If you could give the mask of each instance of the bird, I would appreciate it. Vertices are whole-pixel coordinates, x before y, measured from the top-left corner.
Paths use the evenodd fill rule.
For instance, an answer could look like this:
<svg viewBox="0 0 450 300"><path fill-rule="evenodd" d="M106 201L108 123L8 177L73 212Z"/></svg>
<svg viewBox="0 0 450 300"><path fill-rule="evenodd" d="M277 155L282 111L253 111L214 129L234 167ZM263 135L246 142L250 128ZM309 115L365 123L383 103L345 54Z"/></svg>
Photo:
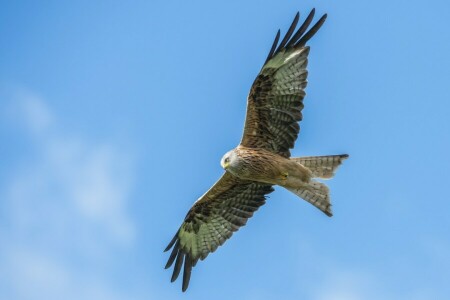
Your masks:
<svg viewBox="0 0 450 300"><path fill-rule="evenodd" d="M331 205L328 186L315 179L330 179L339 165L348 158L348 154L322 156L292 157L290 151L293 147L299 133L308 72L307 67L310 48L307 43L323 25L327 17L326 13L308 30L316 10L312 9L300 27L296 29L301 15L298 12L281 42L279 29L262 68L253 83L247 98L247 108L243 136L238 146L225 154L220 162L225 172L213 186L193 204L175 235L164 251L172 250L165 268L169 268L174 264L171 280L173 282L178 278L183 266L182 292L186 291L189 285L192 269L199 260L203 260L227 240L265 203L267 195L274 191L274 186L281 186L315 206L328 216L332 216Z"/></svg>

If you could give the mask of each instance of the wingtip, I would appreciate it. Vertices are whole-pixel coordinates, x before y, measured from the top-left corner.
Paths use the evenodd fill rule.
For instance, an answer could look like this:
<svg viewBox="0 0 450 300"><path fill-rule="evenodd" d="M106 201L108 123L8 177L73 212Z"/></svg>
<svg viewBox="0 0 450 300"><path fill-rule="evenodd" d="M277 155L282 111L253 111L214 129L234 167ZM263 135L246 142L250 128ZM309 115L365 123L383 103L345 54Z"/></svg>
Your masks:
<svg viewBox="0 0 450 300"><path fill-rule="evenodd" d="M171 253L169 258L165 266L165 269L167 269L172 266L172 265L174 261L177 256L178 252L178 241L177 244L172 251L172 253Z"/></svg>
<svg viewBox="0 0 450 300"><path fill-rule="evenodd" d="M187 289L189 285L191 275L192 267L192 260L190 256L188 255L186 255L185 260L185 262L183 274L182 290L184 293Z"/></svg>
<svg viewBox="0 0 450 300"><path fill-rule="evenodd" d="M184 253L180 250L179 250L177 255L177 259L176 259L174 268L173 273L171 278L171 282L174 282L178 277L182 266L184 261Z"/></svg>
<svg viewBox="0 0 450 300"><path fill-rule="evenodd" d="M178 239L178 236L179 230L178 230L172 239L169 243L167 247L165 248L163 252L166 252L171 249Z"/></svg>

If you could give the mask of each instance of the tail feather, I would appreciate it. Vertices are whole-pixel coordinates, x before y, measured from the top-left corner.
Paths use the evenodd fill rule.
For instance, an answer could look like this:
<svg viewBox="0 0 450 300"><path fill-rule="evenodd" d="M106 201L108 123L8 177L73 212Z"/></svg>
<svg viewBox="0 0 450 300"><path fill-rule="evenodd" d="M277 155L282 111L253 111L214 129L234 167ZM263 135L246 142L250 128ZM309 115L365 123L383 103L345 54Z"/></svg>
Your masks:
<svg viewBox="0 0 450 300"><path fill-rule="evenodd" d="M313 178L317 178L328 179L333 177L336 170L343 161L349 157L346 153L341 155L320 156L300 157L292 157L291 160L295 161L301 164L311 170Z"/></svg>
<svg viewBox="0 0 450 300"><path fill-rule="evenodd" d="M309 180L311 181L307 185L297 188L291 188L287 187L287 189L308 202L312 204L323 212L330 217L332 216L331 205L329 194L329 189L325 184L318 182L314 180Z"/></svg>

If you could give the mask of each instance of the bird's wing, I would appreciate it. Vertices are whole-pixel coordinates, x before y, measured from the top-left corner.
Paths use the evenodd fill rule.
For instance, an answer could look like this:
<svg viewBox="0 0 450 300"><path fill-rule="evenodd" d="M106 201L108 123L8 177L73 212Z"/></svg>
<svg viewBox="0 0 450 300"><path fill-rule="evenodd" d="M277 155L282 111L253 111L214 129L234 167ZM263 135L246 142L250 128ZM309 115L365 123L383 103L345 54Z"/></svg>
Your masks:
<svg viewBox="0 0 450 300"><path fill-rule="evenodd" d="M273 191L272 186L251 181L243 181L227 172L211 187L212 188L197 200L186 216L184 221L165 251L169 250L173 247L172 251L165 268L167 269L175 262L172 278L172 282L176 280L184 263L182 290L185 291L188 286L192 267L197 263L198 259L202 260L206 258L209 253L213 252L228 239L232 236L233 232L237 231L240 227L245 225L247 221L259 207L265 203L265 195Z"/></svg>
<svg viewBox="0 0 450 300"><path fill-rule="evenodd" d="M262 148L287 157L291 156L289 149L293 148L300 129L298 122L302 119L303 100L307 83L307 77L308 73L306 69L308 60L309 48L306 43L319 29L327 18L324 14L310 30L306 31L311 23L314 13L314 8L299 29L294 34L299 18L299 12L282 41L278 44L280 36L280 30L277 34L271 49L264 65L254 82L248 96L246 119L241 145L252 148Z"/></svg>

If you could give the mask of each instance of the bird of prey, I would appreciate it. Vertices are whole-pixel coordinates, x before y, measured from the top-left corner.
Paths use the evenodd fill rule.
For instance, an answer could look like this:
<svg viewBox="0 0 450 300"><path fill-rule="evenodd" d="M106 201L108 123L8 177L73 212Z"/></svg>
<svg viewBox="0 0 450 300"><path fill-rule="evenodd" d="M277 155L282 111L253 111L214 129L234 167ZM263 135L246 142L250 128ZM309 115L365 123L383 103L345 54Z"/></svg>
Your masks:
<svg viewBox="0 0 450 300"><path fill-rule="evenodd" d="M272 192L274 184L283 187L317 207L328 216L332 216L328 187L314 178L328 179L332 177L336 169L348 155L313 156L307 157L291 157L290 153L300 129L298 122L302 119L302 112L308 73L306 69L310 49L306 44L324 23L327 16L326 13L308 30L314 16L314 8L300 27L296 30L299 19L298 12L284 37L279 44L280 30L278 32L264 64L251 87L247 100L247 112L242 140L238 146L224 155L220 165L225 169L225 173L206 193L197 200L187 214L182 224L165 250L173 248L165 268L169 268L175 263L171 281L176 280L184 263L182 289L183 293L189 284L192 269L199 260L203 260L221 245L250 218L257 209L265 203L266 195Z"/></svg>

